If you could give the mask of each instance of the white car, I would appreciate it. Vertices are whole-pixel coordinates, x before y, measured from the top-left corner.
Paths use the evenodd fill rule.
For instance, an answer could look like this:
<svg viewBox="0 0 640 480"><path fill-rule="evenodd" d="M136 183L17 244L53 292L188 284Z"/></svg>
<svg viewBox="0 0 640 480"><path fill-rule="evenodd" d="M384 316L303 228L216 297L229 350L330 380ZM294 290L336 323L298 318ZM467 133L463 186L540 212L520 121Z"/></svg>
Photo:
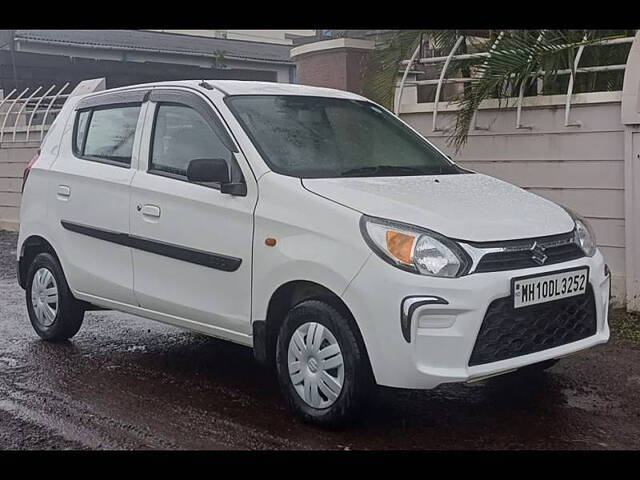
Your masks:
<svg viewBox="0 0 640 480"><path fill-rule="evenodd" d="M610 274L587 222L563 207L505 182L461 168L410 127L378 105L352 93L308 86L236 81L180 81L131 86L68 99L25 174L18 251L18 274L33 327L44 340L58 341L72 337L79 330L86 309L115 309L253 347L257 360L275 363L286 403L306 421L322 425L340 425L360 413L373 385L429 390L443 383L474 381L528 366L545 369L559 358L607 341Z"/></svg>

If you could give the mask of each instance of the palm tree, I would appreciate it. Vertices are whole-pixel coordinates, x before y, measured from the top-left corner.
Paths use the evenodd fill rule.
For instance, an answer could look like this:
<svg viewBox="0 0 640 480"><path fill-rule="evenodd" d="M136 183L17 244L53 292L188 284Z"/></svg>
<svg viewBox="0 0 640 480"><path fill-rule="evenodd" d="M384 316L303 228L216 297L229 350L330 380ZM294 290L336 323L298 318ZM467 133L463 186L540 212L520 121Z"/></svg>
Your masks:
<svg viewBox="0 0 640 480"><path fill-rule="evenodd" d="M509 106L509 98L517 97L521 91L525 94L535 92L541 78L544 93L560 93L565 91L568 75L560 76L557 71L570 69L575 77L574 60L580 46L586 46L602 40L632 35L634 31L616 30L506 30L499 33L495 31L432 30L398 30L386 32L377 44L370 58L365 78L365 95L391 109L393 105L395 89L402 61L407 59L428 39L433 53L437 56L446 56L458 39L463 38L456 53L489 52L489 56L452 60L448 72L459 72L462 77L473 79L464 84L463 93L453 101L459 105L455 125L447 142L458 151L464 146L475 115L482 101L488 98L497 98L500 106ZM624 63L629 50L628 43L614 46L595 46L585 50L580 64ZM580 89L616 90L621 88L622 77L619 72L593 72L576 77L576 86Z"/></svg>

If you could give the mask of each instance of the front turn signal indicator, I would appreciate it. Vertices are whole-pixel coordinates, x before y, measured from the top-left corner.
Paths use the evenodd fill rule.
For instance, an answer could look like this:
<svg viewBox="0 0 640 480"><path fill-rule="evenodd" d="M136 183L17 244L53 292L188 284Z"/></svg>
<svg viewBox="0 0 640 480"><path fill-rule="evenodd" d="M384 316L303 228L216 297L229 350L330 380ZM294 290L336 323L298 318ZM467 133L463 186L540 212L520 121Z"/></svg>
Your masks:
<svg viewBox="0 0 640 480"><path fill-rule="evenodd" d="M411 265L413 261L413 248L415 240L415 236L393 230L386 230L386 242L388 251L399 261L407 265Z"/></svg>

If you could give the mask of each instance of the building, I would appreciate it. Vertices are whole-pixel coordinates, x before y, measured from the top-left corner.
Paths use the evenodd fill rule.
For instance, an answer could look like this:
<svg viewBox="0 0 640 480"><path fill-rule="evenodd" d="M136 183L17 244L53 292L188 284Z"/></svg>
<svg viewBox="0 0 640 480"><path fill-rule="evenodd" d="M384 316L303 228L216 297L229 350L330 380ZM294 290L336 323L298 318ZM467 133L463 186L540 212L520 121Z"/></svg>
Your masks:
<svg viewBox="0 0 640 480"><path fill-rule="evenodd" d="M104 77L108 88L146 82L183 79L246 79L290 83L295 80L295 66L289 56L290 46L279 41L252 41L247 33L227 33L231 38L219 38L214 35L192 35L155 31L129 30L0 30L0 89L6 93L12 90L70 82L70 89L84 79ZM255 34L256 39L269 39L269 33ZM282 33L282 41L286 40L286 33Z"/></svg>
<svg viewBox="0 0 640 480"><path fill-rule="evenodd" d="M317 30L149 30L153 31L196 36L200 36L233 40L239 40L269 43L287 45L292 45L296 40L315 36Z"/></svg>

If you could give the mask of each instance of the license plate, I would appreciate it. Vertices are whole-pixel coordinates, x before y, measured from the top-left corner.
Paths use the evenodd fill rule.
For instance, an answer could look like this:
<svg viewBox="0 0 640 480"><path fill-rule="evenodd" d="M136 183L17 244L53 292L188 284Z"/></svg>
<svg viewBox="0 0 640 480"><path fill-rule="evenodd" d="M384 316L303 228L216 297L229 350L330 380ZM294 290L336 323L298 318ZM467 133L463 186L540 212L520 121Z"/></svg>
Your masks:
<svg viewBox="0 0 640 480"><path fill-rule="evenodd" d="M512 280L512 291L514 302L514 308L519 308L549 302L560 299L584 294L587 288L589 273L588 267L534 276L517 278Z"/></svg>

